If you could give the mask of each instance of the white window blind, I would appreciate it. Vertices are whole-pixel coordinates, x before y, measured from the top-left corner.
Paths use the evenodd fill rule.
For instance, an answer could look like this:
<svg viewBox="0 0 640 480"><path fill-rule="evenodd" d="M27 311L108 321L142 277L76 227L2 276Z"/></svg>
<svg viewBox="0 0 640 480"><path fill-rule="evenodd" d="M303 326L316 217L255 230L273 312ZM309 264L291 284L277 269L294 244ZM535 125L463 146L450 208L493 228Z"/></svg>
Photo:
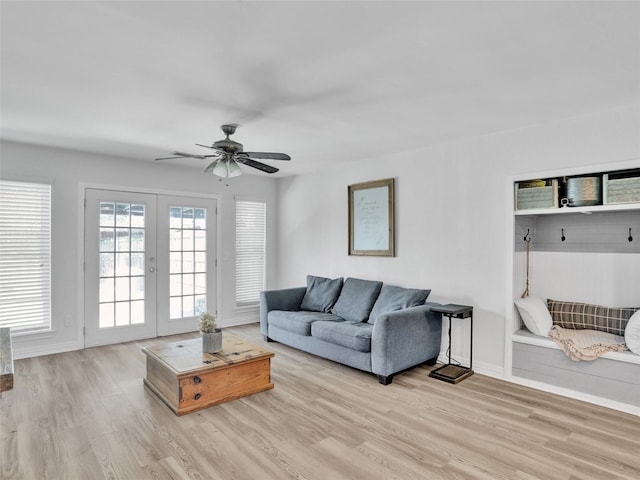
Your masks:
<svg viewBox="0 0 640 480"><path fill-rule="evenodd" d="M6 181L0 182L0 327L12 327L12 331L49 329L51 325L50 290L50 250L51 186L46 184Z"/></svg>
<svg viewBox="0 0 640 480"><path fill-rule="evenodd" d="M240 307L256 305L259 301L260 292L265 288L266 235L266 203L261 201L236 200L236 305Z"/></svg>

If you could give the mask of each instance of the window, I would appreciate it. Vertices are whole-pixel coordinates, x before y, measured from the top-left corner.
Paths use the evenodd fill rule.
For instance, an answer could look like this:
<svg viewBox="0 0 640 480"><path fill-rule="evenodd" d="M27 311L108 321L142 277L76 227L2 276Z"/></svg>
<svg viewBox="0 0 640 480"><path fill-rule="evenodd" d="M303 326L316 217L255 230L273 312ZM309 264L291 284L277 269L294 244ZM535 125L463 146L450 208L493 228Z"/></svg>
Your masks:
<svg viewBox="0 0 640 480"><path fill-rule="evenodd" d="M7 181L1 180L0 185L0 327L12 327L13 331L51 329L50 286L50 254L51 232L50 228L51 208L51 186L46 184Z"/></svg>
<svg viewBox="0 0 640 480"><path fill-rule="evenodd" d="M266 238L266 203L261 201L236 200L236 306L241 307L258 305L260 292L265 288Z"/></svg>

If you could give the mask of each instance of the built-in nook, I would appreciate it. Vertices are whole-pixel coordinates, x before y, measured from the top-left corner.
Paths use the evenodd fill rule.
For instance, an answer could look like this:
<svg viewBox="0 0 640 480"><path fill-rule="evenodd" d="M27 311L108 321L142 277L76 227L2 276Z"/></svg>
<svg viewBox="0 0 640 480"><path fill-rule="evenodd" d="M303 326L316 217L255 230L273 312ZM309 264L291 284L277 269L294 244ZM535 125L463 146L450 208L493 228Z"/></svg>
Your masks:
<svg viewBox="0 0 640 480"><path fill-rule="evenodd" d="M632 167L618 170L583 170L549 172L510 179L509 184L514 200L509 209L512 224L512 280L510 284L506 323L505 374L514 380L594 402L633 410L640 406L640 356L629 351L608 353L594 361L574 361L568 358L550 338L535 335L527 330L513 305L513 300L519 297L525 288L527 276L527 240L531 239L529 247L529 295L547 299L579 302L616 307L640 307L640 174L636 162ZM572 178L596 178L600 181L599 199L583 201L579 198L568 198L568 194L581 197L567 188L567 179ZM527 188L540 188L539 193L521 191L525 183Z"/></svg>

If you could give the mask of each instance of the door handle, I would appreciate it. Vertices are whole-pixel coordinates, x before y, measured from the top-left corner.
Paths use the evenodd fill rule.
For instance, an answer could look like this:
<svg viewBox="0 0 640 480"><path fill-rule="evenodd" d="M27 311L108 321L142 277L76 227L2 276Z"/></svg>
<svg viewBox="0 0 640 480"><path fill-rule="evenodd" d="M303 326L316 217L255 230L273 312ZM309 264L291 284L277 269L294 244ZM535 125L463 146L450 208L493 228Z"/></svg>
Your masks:
<svg viewBox="0 0 640 480"><path fill-rule="evenodd" d="M155 272L155 267L150 267L149 270L151 272Z"/></svg>

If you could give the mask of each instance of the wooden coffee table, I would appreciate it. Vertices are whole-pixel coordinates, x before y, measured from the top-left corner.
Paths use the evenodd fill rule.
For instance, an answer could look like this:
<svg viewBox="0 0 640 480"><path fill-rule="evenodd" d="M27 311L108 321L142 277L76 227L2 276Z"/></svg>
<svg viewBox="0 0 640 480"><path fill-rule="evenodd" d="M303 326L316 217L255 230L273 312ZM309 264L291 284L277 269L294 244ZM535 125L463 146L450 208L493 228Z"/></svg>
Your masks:
<svg viewBox="0 0 640 480"><path fill-rule="evenodd" d="M223 337L223 350L215 354L206 354L202 352L202 339L198 338L179 342L160 344L141 349L146 356L146 376L143 383L169 406L178 415L182 415L225 402L273 388L270 378L270 360L274 353L261 348L233 335L225 333Z"/></svg>

